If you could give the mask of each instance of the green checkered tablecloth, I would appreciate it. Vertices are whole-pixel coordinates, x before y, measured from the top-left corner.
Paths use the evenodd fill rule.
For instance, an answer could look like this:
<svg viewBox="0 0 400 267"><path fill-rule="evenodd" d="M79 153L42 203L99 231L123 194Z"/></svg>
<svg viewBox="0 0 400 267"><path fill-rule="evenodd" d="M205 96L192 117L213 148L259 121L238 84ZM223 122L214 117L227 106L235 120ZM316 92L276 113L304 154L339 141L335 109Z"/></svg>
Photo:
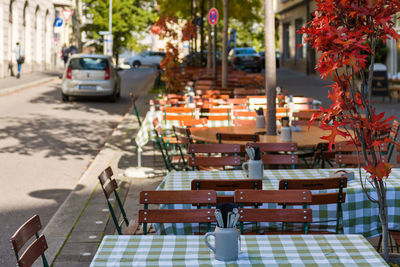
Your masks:
<svg viewBox="0 0 400 267"><path fill-rule="evenodd" d="M358 176L358 169L345 169L351 171L355 171L356 179L348 182L348 186L346 190L346 202L342 205L343 209L343 230L345 234L361 234L368 238L379 235L380 229L378 206L368 200L363 191ZM192 179L223 179L246 178L246 173L240 169L235 171L199 171L177 172L170 172L159 186L157 190L190 190ZM279 180L284 179L305 179L331 177L330 172L335 171L331 169L287 169L283 170L264 170L263 187L264 190L278 189ZM400 230L400 168L394 168L387 182L387 198L389 221L389 229ZM198 231L198 225L182 224L160 224L159 232L163 234L188 234ZM323 220L329 218L336 218L336 204L312 206L314 220ZM190 205L180 205L175 208L190 208ZM372 196L377 197L373 189L369 188ZM264 205L267 208L276 208L272 204ZM332 226L336 223L332 222L328 224ZM364 170L362 175L366 176ZM165 208L172 208L168 206Z"/></svg>
<svg viewBox="0 0 400 267"><path fill-rule="evenodd" d="M229 266L358 266L388 266L366 239L360 235L249 235L241 236L240 251L238 261L224 262L215 260L214 255L205 245L203 236L160 236L156 235L136 236L121 236L105 236L96 254L91 263L90 267L111 266Z"/></svg>

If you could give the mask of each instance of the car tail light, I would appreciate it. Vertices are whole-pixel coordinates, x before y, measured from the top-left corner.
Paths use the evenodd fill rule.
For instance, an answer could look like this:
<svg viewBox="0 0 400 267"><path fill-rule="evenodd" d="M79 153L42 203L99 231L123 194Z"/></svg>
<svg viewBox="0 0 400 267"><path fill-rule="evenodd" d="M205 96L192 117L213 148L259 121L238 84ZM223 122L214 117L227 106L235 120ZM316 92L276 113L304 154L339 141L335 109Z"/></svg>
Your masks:
<svg viewBox="0 0 400 267"><path fill-rule="evenodd" d="M66 77L68 79L72 79L72 71L71 67L68 67Z"/></svg>
<svg viewBox="0 0 400 267"><path fill-rule="evenodd" d="M110 74L110 70L108 67L105 71L105 75L104 80L109 80L111 76Z"/></svg>

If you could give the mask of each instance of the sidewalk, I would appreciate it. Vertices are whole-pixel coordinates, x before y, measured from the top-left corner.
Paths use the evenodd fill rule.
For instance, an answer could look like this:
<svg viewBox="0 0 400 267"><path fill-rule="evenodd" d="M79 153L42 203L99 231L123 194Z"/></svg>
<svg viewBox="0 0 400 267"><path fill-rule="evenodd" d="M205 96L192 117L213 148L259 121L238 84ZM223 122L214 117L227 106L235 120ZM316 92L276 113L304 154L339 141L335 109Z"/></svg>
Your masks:
<svg viewBox="0 0 400 267"><path fill-rule="evenodd" d="M0 80L0 96L31 87L37 85L48 82L55 79L58 79L61 74L61 70L51 70L53 71L37 72L26 74L22 74L18 80L16 77L7 77Z"/></svg>
<svg viewBox="0 0 400 267"><path fill-rule="evenodd" d="M50 221L43 231L48 241L49 248L46 253L48 259L52 266L66 266L70 267L81 266L89 266L92 259L103 236L109 234L115 234L115 227L111 219L104 195L96 177L108 166L111 166L114 172L114 177L119 182L120 190L120 195L129 218L137 216L139 194L140 190L150 190L155 189L166 175L165 168L161 158L150 142L144 149L142 156L142 166L156 169L154 177L148 178L127 178L124 173L127 168L137 166L137 161L134 141L139 125L131 109L125 116L108 141L98 154L73 191ZM280 69L277 71L278 85L287 90L290 94L312 96L322 101L325 106L331 102L327 97L327 86L328 82L322 81L316 76L308 76L288 70ZM152 95L148 94L140 97L138 108L142 119L149 109L148 102ZM384 109L397 104L378 103L379 108Z"/></svg>

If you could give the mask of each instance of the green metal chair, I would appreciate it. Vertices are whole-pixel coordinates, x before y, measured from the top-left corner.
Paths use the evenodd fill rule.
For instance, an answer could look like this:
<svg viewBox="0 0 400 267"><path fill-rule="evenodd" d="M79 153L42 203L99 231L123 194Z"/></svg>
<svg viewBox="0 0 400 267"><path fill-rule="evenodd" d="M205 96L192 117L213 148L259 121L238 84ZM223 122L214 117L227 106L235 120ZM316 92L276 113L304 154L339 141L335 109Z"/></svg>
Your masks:
<svg viewBox="0 0 400 267"><path fill-rule="evenodd" d="M132 93L130 93L131 101L132 99L133 110L137 118L139 125L140 128L142 125L141 118L140 118L136 104L137 99L138 101L139 96L136 96Z"/></svg>
<svg viewBox="0 0 400 267"><path fill-rule="evenodd" d="M13 248L17 261L17 266L22 267L30 267L41 255L43 266L48 267L51 266L48 263L44 253L47 250L48 246L44 235L39 235L39 231L42 227L39 216L38 215L34 215L19 228L11 238L10 241L12 244ZM25 250L20 257L19 253L20 251L33 236L37 237Z"/></svg>
<svg viewBox="0 0 400 267"><path fill-rule="evenodd" d="M137 222L134 220L129 221L126 215L122 202L120 198L117 190L118 186L117 182L111 178L112 174L112 169L109 167L103 171L98 177L102 188L106 198L109 210L117 231L119 235L126 234L133 234L136 230L138 226ZM113 205L110 200L111 193L114 193L115 199L123 219L119 222L115 211ZM123 225L125 225L124 230L122 230Z"/></svg>
<svg viewBox="0 0 400 267"><path fill-rule="evenodd" d="M335 231L336 234L343 231L342 222L342 205L345 201L346 194L343 189L347 187L347 177L335 177L331 178L305 179L284 179L280 180L279 185L279 190L294 190L298 189L319 190L337 189L337 192L323 193L312 193L312 202L308 205L317 205L332 204L336 204L336 218L329 219L325 220L316 221L312 221L312 223L320 223L336 222ZM332 232L326 231L314 231L312 233L324 234L328 234ZM283 208L286 208L286 205L283 205Z"/></svg>

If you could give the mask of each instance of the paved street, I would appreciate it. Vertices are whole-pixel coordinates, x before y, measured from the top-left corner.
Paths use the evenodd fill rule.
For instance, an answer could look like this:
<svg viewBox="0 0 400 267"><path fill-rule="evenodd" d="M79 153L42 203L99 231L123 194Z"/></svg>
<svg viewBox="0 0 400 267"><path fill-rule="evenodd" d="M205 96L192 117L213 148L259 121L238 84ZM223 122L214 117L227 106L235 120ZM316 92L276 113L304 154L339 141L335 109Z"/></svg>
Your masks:
<svg viewBox="0 0 400 267"><path fill-rule="evenodd" d="M60 205L75 186L91 161L105 142L107 138L130 106L129 92L133 91L137 94L145 93L149 90L155 77L155 69L145 68L121 71L122 82L121 97L117 103L94 99L76 100L67 103L61 102L60 80L34 87L11 94L0 96L0 160L3 166L0 178L2 190L0 197L0 246L0 266L15 266L15 259L7 239L17 228L24 221L36 213L40 214L43 226L47 224Z"/></svg>

